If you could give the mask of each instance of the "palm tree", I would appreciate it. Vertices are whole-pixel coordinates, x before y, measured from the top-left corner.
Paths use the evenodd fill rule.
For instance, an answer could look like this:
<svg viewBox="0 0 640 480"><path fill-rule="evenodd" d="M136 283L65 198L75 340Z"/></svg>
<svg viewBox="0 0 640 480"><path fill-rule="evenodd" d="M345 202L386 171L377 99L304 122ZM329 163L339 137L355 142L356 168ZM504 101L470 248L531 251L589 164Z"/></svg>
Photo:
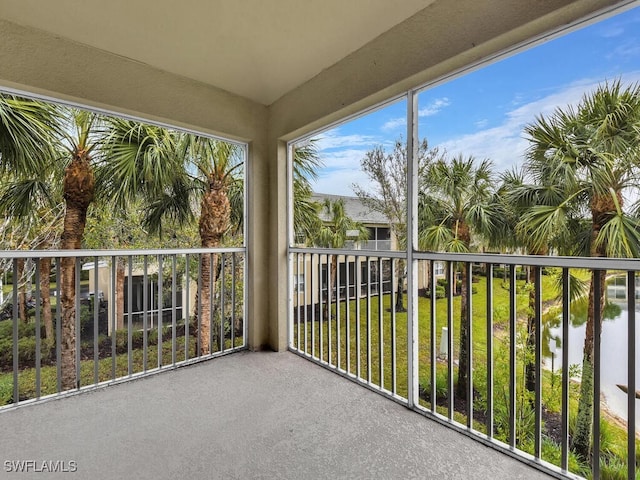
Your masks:
<svg viewBox="0 0 640 480"><path fill-rule="evenodd" d="M293 199L293 224L297 243L305 243L311 241L323 223L318 215L320 205L311 199L312 193L311 180L317 179L317 173L323 164L319 156L316 144L312 139L304 143L294 146L292 167L293 171L292 179Z"/></svg>
<svg viewBox="0 0 640 480"><path fill-rule="evenodd" d="M499 210L493 200L493 191L494 179L492 163L488 159L478 163L473 157L464 158L460 156L449 161L440 158L425 171L424 186L419 195L420 235L419 241L421 248L460 253L470 252L473 239L491 238L496 227ZM469 350L469 338L470 320L467 315L468 295L468 279L466 268L461 269L461 314L459 363L456 396L466 398L468 380ZM455 282L455 278L448 281Z"/></svg>
<svg viewBox="0 0 640 480"><path fill-rule="evenodd" d="M45 172L36 178L29 178L25 174L7 175L0 187L0 211L5 217L13 221L12 229L29 243L23 247L30 249L46 250L59 244L62 215L61 194L59 187L54 180L56 176L55 169L57 162L50 162L51 172ZM47 339L53 339L53 326L51 309L50 286L51 258L39 258L41 303L42 317ZM18 262L19 271L24 267L24 262ZM16 279L21 278L21 273L16 271ZM22 300L19 309L24 310Z"/></svg>
<svg viewBox="0 0 640 480"><path fill-rule="evenodd" d="M0 94L0 170L4 173L0 209L13 219L29 215L32 220L34 219L32 208L21 208L32 203L17 204L16 199L21 201L30 196L39 197L40 207L45 208L48 187L44 181L31 181L35 174L49 168L55 155L52 146L52 139L57 132L58 115L56 109L47 103L6 94ZM42 271L41 282L43 302L45 330L48 338L52 338L52 323L48 292L49 292L48 274L51 264L50 260L42 259L40 263ZM14 272L14 281L18 281L18 272ZM40 239L46 243L47 234ZM26 320L26 313L22 312L21 317ZM29 228L29 237L35 229ZM26 223L32 226L33 222Z"/></svg>
<svg viewBox="0 0 640 480"><path fill-rule="evenodd" d="M199 231L202 248L216 248L221 246L225 234L231 226L231 205L229 197L230 189L233 184L241 181L240 177L235 173L243 168L243 158L236 145L202 137L187 135L185 139L187 143L187 158L191 159L198 169L202 176L204 188L200 204ZM209 343L211 329L215 327L207 320L212 318L212 306L210 301L211 289L211 283L215 282L218 270L219 256L214 254L201 256L201 287L198 298L199 306L198 313L201 317L199 336L200 336L200 354L213 353L212 347ZM214 334L217 340L218 328L214 328Z"/></svg>
<svg viewBox="0 0 640 480"><path fill-rule="evenodd" d="M126 120L114 121L108 149L110 160L105 166L105 170L111 171L114 189L131 175L118 165L131 165L137 179L154 178L154 171L142 171L140 161L143 157L167 159L173 166L168 177L157 182L164 187L145 193L151 199L144 222L151 232L162 234L164 223L168 220L178 224L186 224L198 217L199 233L201 246L205 248L216 248L222 246L224 236L232 226L231 218L242 219L242 203L242 173L244 162L242 151L238 145L206 137L163 129ZM210 341L211 328L216 342L219 329L212 325L211 285L217 280L219 261L218 255L205 255L200 258L200 277L201 283L195 306L196 318L200 317L198 334L200 355L213 353Z"/></svg>
<svg viewBox="0 0 640 480"><path fill-rule="evenodd" d="M132 205L143 203L151 205L147 211L147 216L152 213L161 217L165 214L169 216L173 212L172 206L165 203L165 193L184 178L181 175L184 159L179 156L178 133L168 129L119 118L108 118L108 128L103 141L103 149L108 160L99 164L98 171L104 183L100 183L103 197L116 200L110 202L116 217L122 220L129 216L128 212ZM124 328L124 297L126 258L121 255L116 261L115 296L115 314L117 328ZM114 247L125 248L129 247L124 229L118 226L120 235L116 235ZM152 223L151 228L156 232L162 233L162 223L160 218L150 221L145 216L145 223Z"/></svg>
<svg viewBox="0 0 640 480"><path fill-rule="evenodd" d="M66 165L62 182L62 194L65 206L61 244L61 249L79 249L82 245L89 206L97 198L103 203L108 203L121 208L133 199L145 195L150 196L158 192L171 176L175 166L173 158L160 155L122 155L125 145L115 145L120 120L106 117L85 111L64 109L66 124L61 133L61 143L66 155L64 161ZM61 355L62 389L69 389L79 387L79 380L76 376L75 350L76 346L75 313L75 258L68 257L61 260L61 312L62 320Z"/></svg>
<svg viewBox="0 0 640 480"><path fill-rule="evenodd" d="M332 201L326 198L322 207L324 213L328 219L316 232L313 238L313 243L319 247L339 249L344 248L348 240L359 241L363 241L368 239L369 235L368 229L362 224L351 219L346 213L343 199ZM337 282L337 264L338 260L337 255L332 255L331 262L328 290L328 300L327 305L331 305L334 301L333 296L333 289Z"/></svg>
<svg viewBox="0 0 640 480"><path fill-rule="evenodd" d="M555 186L563 200L547 205L534 205L523 215L522 223L529 225L532 245L537 248L543 246L552 233L557 238L565 253L596 257L637 257L640 253L640 221L623 207L631 191L637 192L638 163L640 159L640 86L635 85L625 88L617 81L611 84L602 85L584 97L576 108L557 109L549 118L540 117L525 129L531 143L527 156L526 170L537 184ZM593 365L594 345L601 340L594 335L596 301L602 311L604 304L604 289L594 290L596 276L604 286L606 271L594 270L591 275L585 340L584 344L581 387L576 428L572 440L572 448L581 458L590 459L590 437L593 419Z"/></svg>
<svg viewBox="0 0 640 480"><path fill-rule="evenodd" d="M50 105L43 102L6 94L0 94L0 169L4 172L19 172L28 175L42 170L43 165L49 162L52 158L51 137L56 134L58 117L56 109Z"/></svg>

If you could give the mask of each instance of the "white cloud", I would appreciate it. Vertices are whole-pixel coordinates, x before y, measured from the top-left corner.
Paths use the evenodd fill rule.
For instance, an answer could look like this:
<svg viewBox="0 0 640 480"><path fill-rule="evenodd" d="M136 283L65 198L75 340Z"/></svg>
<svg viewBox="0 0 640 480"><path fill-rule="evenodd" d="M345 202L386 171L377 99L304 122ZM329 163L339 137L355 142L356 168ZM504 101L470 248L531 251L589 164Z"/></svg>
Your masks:
<svg viewBox="0 0 640 480"><path fill-rule="evenodd" d="M347 195L354 195L351 185L355 183L362 183L365 177L360 168L360 162L371 146L369 143L365 148L350 148L333 151L323 151L321 154L325 167L319 174L319 178L312 183L312 188L315 192L332 194Z"/></svg>
<svg viewBox="0 0 640 480"><path fill-rule="evenodd" d="M499 126L486 129L452 138L438 145L452 155L472 155L477 158L482 159L486 158L493 161L498 171L508 169L513 165L522 163L524 154L529 142L523 137L523 129L526 125L534 122L538 115L550 116L556 108L564 108L569 105L577 105L584 95L597 87L600 82L589 79L584 79L573 83L558 91L541 98L522 105L507 113L503 123ZM640 72L632 72L624 75L625 83L632 83L640 80Z"/></svg>
<svg viewBox="0 0 640 480"><path fill-rule="evenodd" d="M640 46L633 42L628 42L618 46L609 54L607 56L608 59L615 58L620 58L627 59L631 57L635 57L640 56Z"/></svg>
<svg viewBox="0 0 640 480"><path fill-rule="evenodd" d="M419 109L418 113L419 117L426 117L435 115L441 111L444 108L450 105L450 101L447 97L443 97L434 100L429 104L421 109Z"/></svg>
<svg viewBox="0 0 640 480"><path fill-rule="evenodd" d="M352 188L352 184L362 184L365 179L362 172L359 168L349 168L324 172L317 181L313 184L313 191L320 193L353 196L355 195Z"/></svg>
<svg viewBox="0 0 640 480"><path fill-rule="evenodd" d="M358 134L342 135L340 133L340 128L338 127L319 134L316 138L317 139L316 146L320 151L338 148L361 146L374 144L380 140L374 136L370 135L362 135Z"/></svg>
<svg viewBox="0 0 640 480"><path fill-rule="evenodd" d="M444 108L450 105L450 101L447 97L443 97L434 100L429 104L418 110L418 117L426 117L435 115L441 111ZM392 118L382 125L381 130L385 132L393 131L401 128L405 128L407 124L406 116L402 117Z"/></svg>
<svg viewBox="0 0 640 480"><path fill-rule="evenodd" d="M624 27L620 24L616 24L610 26L606 28L602 28L599 33L601 37L606 38L612 38L617 37L623 35L625 31Z"/></svg>
<svg viewBox="0 0 640 480"><path fill-rule="evenodd" d="M522 162L529 143L523 135L524 126L535 121L536 116L543 115L548 116L557 108L577 104L586 93L594 90L601 81L593 79L584 79L573 83L528 103L524 103L521 96L517 98L517 102L505 116L501 124L490 128L485 128L488 123L485 119L479 120L475 125L479 130L452 138L438 145L452 155L472 155L480 160L486 158L493 161L497 171L502 171ZM313 188L317 192L347 195L353 195L352 185L356 183L363 184L367 182L367 177L360 171L360 162L368 150L377 145L391 147L394 140L387 135L382 136L359 134L341 135L338 127L318 135L318 145L325 167L320 173L320 178L314 183ZM422 109L424 114L449 105L448 99L443 98ZM640 81L640 71L626 73L623 75L626 85ZM399 127L407 119L397 119ZM395 119L391 119L385 125L389 124Z"/></svg>
<svg viewBox="0 0 640 480"><path fill-rule="evenodd" d="M406 117L400 117L389 120L381 127L381 130L386 131L390 131L395 130L401 127L406 127Z"/></svg>

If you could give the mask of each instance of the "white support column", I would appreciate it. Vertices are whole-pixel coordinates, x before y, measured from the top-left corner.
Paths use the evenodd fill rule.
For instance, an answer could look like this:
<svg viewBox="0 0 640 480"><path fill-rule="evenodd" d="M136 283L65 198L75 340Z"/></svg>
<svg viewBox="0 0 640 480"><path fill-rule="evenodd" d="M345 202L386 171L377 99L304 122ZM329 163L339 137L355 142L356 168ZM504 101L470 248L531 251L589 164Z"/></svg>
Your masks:
<svg viewBox="0 0 640 480"><path fill-rule="evenodd" d="M408 403L410 408L418 404L418 307L417 296L418 264L414 257L414 253L418 247L417 211L418 207L418 157L417 153L418 139L418 96L415 91L408 91L407 100L407 223L406 261L407 265L407 321L408 389Z"/></svg>

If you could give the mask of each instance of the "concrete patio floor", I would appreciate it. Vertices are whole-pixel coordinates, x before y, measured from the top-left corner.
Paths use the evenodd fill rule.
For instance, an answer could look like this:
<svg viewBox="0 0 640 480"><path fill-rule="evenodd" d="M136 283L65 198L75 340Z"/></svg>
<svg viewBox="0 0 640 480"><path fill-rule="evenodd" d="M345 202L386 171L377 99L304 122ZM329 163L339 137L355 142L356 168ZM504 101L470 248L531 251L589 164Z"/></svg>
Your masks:
<svg viewBox="0 0 640 480"><path fill-rule="evenodd" d="M547 479L547 475L424 417L291 353L241 352L196 365L70 397L0 413L0 478L163 479L211 479L215 478L314 479L356 478L369 479ZM76 462L76 473L17 473L8 471L7 462L34 460L40 469L42 461Z"/></svg>

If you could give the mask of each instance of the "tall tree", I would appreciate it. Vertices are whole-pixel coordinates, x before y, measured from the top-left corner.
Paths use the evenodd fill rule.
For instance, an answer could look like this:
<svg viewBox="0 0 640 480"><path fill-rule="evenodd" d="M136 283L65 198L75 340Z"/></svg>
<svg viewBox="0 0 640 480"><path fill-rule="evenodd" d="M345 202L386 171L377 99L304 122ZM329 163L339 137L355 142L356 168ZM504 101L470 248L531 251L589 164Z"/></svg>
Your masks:
<svg viewBox="0 0 640 480"><path fill-rule="evenodd" d="M62 182L62 194L65 206L61 244L61 249L79 249L82 245L89 206L97 198L102 202L122 207L136 197L157 195L171 179L175 168L174 157L158 152L148 155L138 152L127 156L122 154L129 144L115 144L122 120L116 119L81 110L63 109L67 123L61 130L61 143L66 154L63 160L65 167ZM61 353L62 389L76 388L80 383L76 375L75 349L77 341L75 327L76 312L75 307L76 292L75 287L75 258L69 257L61 260L61 309L62 323Z"/></svg>
<svg viewBox="0 0 640 480"><path fill-rule="evenodd" d="M406 144L401 138L394 142L394 149L388 153L383 146L378 146L367 152L361 162L361 168L369 180L367 184L354 184L352 188L356 194L369 209L382 213L388 220L390 229L398 244L398 248L405 249L407 244L406 218L407 206L407 160ZM424 181L425 177L424 173L428 167L439 155L439 151L428 147L427 139L418 142L417 157L417 174L420 182ZM405 266L403 261L397 261L396 311L405 311L403 298Z"/></svg>
<svg viewBox="0 0 640 480"><path fill-rule="evenodd" d="M39 214L43 213L42 209L50 205L46 177L33 181L38 174L51 169L56 153L52 146L52 139L58 132L58 112L54 107L47 103L12 95L0 94L0 170L3 174L2 190L0 209L11 218L23 218L30 215L33 220L33 209L24 207L39 204ZM48 292L49 292L48 273L51 264L49 259L42 259L40 267L42 271L41 287L43 296L43 302L45 330L48 338L52 337L52 323ZM30 221L26 233L28 238L40 237L45 244L49 236L47 232L43 237L42 232L34 233L34 223ZM14 281L18 281L19 275L14 275ZM21 314L26 320L26 313Z"/></svg>
<svg viewBox="0 0 640 480"><path fill-rule="evenodd" d="M174 160L174 167L162 190L153 196L146 213L145 224L151 231L162 234L163 226L167 220L184 225L197 217L201 247L214 248L222 246L224 236L232 226L231 218L238 215L231 207L242 207L242 174L244 167L244 158L241 150L237 145L191 134L166 130L121 119L117 134L111 137L112 146L109 151L113 157L122 159L124 163L129 164L128 158L136 158L140 156L170 158ZM211 287L217 279L219 259L217 254L205 255L200 258L201 278L200 290L197 295L195 312L200 318L198 335L200 348L199 353L203 355L213 353L213 347L210 343L212 328L215 343L219 331L212 323L213 313L211 301ZM142 178L151 173L138 170L137 175ZM119 184L116 174L114 185Z"/></svg>
<svg viewBox="0 0 640 480"><path fill-rule="evenodd" d="M313 239L322 224L318 213L321 206L312 200L312 193L311 181L317 179L318 170L322 167L323 163L318 153L317 147L313 140L294 146L292 163L293 217L293 223L296 243L307 243Z"/></svg>
<svg viewBox="0 0 640 480"><path fill-rule="evenodd" d="M12 95L0 94L0 171L5 172L17 172L28 175L41 172L44 165L50 162L53 155L51 148L51 139L58 129L58 117L56 109L49 104Z"/></svg>
<svg viewBox="0 0 640 480"><path fill-rule="evenodd" d="M537 184L553 184L560 190L562 201L549 205L534 205L522 216L522 223L529 225L533 246L542 247L552 232L562 241L564 253L598 257L637 257L640 253L640 221L624 206L625 198L637 197L637 179L640 156L640 86L636 84L625 88L618 81L601 85L593 92L584 96L578 106L558 109L548 118L540 117L525 129L531 143L527 156L526 169ZM593 417L593 397L594 345L601 340L594 335L596 305L604 309L604 288L595 291L596 276L603 287L606 274L605 270L592 270L589 293L586 332L583 353L581 388L576 427L572 440L572 449L582 458L589 460Z"/></svg>
<svg viewBox="0 0 640 480"><path fill-rule="evenodd" d="M432 164L424 174L425 187L420 194L420 242L421 248L463 253L471 251L472 241L492 237L497 224L500 212L493 200L493 187L495 183L492 163L487 160L478 162L472 157L465 158L461 156L449 160L441 159ZM456 396L463 398L467 396L469 356L469 339L470 319L467 312L468 298L468 277L466 268L461 268L461 311L459 361ZM450 283L457 280L449 278Z"/></svg>
<svg viewBox="0 0 640 480"><path fill-rule="evenodd" d="M0 212L6 217L13 221L12 229L16 232L21 232L22 240L28 242L23 244L21 249L29 249L46 250L59 244L63 212L61 201L60 183L55 183L55 178L59 178L59 172L54 171L58 163L52 160L48 167L49 171L32 178L21 172L14 175L5 175L4 181L0 183ZM46 338L54 339L50 295L50 284L51 258L39 258L41 306L42 317L45 328ZM19 273L15 278L21 278Z"/></svg>

